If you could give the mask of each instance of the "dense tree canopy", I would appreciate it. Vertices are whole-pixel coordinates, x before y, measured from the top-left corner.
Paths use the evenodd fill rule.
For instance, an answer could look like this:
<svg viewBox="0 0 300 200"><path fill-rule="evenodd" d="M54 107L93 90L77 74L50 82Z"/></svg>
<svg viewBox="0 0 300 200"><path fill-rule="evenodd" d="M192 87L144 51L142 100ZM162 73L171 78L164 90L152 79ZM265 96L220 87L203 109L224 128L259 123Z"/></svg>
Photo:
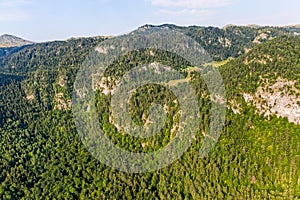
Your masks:
<svg viewBox="0 0 300 200"><path fill-rule="evenodd" d="M186 73L185 68L190 67L187 61L168 52L151 51L151 57L148 49L132 52L116 60L106 72L106 76L121 76L130 69L141 64L155 61L173 66L189 79L198 96L201 123L192 145L182 157L166 168L151 173L135 174L120 172L102 164L86 150L77 133L71 109L67 105L71 98L74 80L81 63L89 53L103 38L87 38L83 39L72 39L62 42L52 42L27 46L0 59L0 199L38 199L42 198L57 199L300 199L300 145L300 125L289 123L287 119L273 116L268 119L257 114L254 107L245 103L241 97L238 102L242 105L241 114L235 114L228 108L224 130L217 144L207 158L199 158L199 152L204 136L208 129L211 100L204 94L208 93L205 83L198 72ZM260 83L259 75L274 80L278 77L299 81L300 71L299 55L300 37L283 36L263 44L256 45L251 51L219 67L220 71L224 79L229 101L241 95L243 91L254 92ZM168 89L151 83L139 89L130 99L132 118L138 123L145 124L144 112L154 103L169 106L165 129L153 137L145 139L137 139L127 134L120 133L109 119L111 113L110 96L103 94L100 90L96 91L96 105L101 127L113 142L120 147L139 152L154 151L166 145L172 138L172 127L178 122L173 117L178 111L178 104L174 103L175 96ZM173 27L193 36L218 60L234 57L244 53L241 49L253 47L249 42L259 35L259 31L270 31L272 37L284 34L284 30L273 28L252 29L244 27L230 27L223 29L191 27L185 28ZM218 35L229 38L233 47L219 48ZM206 38L201 42L198 38ZM267 62L260 62L263 58Z"/></svg>

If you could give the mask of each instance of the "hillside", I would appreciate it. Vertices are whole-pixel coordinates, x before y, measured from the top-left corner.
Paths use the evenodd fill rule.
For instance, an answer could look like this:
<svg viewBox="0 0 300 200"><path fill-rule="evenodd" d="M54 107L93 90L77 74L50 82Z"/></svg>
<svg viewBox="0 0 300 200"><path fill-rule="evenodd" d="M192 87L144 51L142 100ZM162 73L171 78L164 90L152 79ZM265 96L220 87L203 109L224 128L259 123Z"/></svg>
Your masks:
<svg viewBox="0 0 300 200"><path fill-rule="evenodd" d="M23 46L26 45L33 44L33 42L29 41L23 39L12 35L5 34L0 36L0 48L9 47Z"/></svg>
<svg viewBox="0 0 300 200"><path fill-rule="evenodd" d="M0 59L3 57L7 56L19 51L24 48L28 45L34 44L33 42L29 41L23 39L12 35L5 34L0 36Z"/></svg>
<svg viewBox="0 0 300 200"><path fill-rule="evenodd" d="M296 35L297 33L294 29L282 27L269 27L259 26L261 27L253 26L244 26L228 25L223 28L211 27L201 27L197 26L181 27L173 25L165 24L165 25L157 26L162 28L167 27L175 30L180 31L190 36L200 43L203 48L208 52L215 61L225 60L230 57L237 57L243 54L253 47L254 45L259 44L283 35ZM150 25L146 25L140 28L154 27Z"/></svg>
<svg viewBox="0 0 300 200"><path fill-rule="evenodd" d="M224 130L217 144L208 156L200 159L199 152L204 136L208 132L212 101L209 97L207 86L197 71L185 72L192 67L189 62L173 54L159 50L147 49L131 52L115 60L105 73L106 77L120 77L133 68L146 63L160 63L171 66L180 71L195 90L198 98L200 124L191 146L183 156L169 166L154 172L134 174L117 171L101 163L91 155L82 142L77 132L72 111L72 94L75 77L82 62L94 50L98 43L104 41L105 37L83 38L35 44L23 47L0 57L0 199L38 199L42 198L59 199L283 199L300 199L300 159L299 155L300 127L298 122L300 66L300 36L295 36L285 28L261 27L247 27L229 26L223 29L211 27L180 27L173 25L159 26L178 30L196 39L212 56L215 61L233 58L218 67L223 77L228 97L228 108ZM97 113L99 117L99 123L108 138L117 146L135 152L149 152L160 149L173 139L174 127L178 124L176 115L179 111L173 93L163 87L149 84L139 89L139 93L134 93L130 101L132 118L139 124L145 123L145 111L154 103L160 104L167 108L166 127L153 137L147 138L136 138L119 130L111 121L111 95L98 88L95 93ZM105 81L106 87L115 85L110 81ZM285 116L290 110L295 111L293 115ZM152 28L149 24L139 29ZM284 108L286 112L280 113Z"/></svg>
<svg viewBox="0 0 300 200"><path fill-rule="evenodd" d="M234 104L237 92L248 103L253 104L258 110L256 111L266 116L275 115L279 117L287 117L289 121L300 125L300 72L299 54L300 50L300 36L296 37L283 37L275 39L263 45L258 45L251 50L246 54L235 60L226 64L221 69L228 82L228 93L233 96L233 104Z"/></svg>
<svg viewBox="0 0 300 200"><path fill-rule="evenodd" d="M295 26L289 27L264 27L242 26L237 26L231 25L223 28L211 27L203 27L197 26L181 27L174 25L168 24L157 26L158 27L162 28L166 27L180 31L189 36L193 37L196 41L200 43L203 48L210 54L213 60L218 61L225 60L231 57L235 58L250 50L255 44L263 43L267 41L283 35L292 35L296 34L291 28ZM22 48L1 48L0 44L0 57L8 54L8 56L17 51L20 51L19 53L15 54L10 57L4 59L11 59L9 60L17 59L17 57L21 55L26 54L25 51L31 55L30 51L35 51L35 47L39 48L47 44L47 43L43 44L35 44L37 46L29 47L22 51L21 52ZM150 28L156 26L149 25L145 25L139 28L140 29ZM9 63L11 61L5 61L5 63ZM16 37L10 36L6 37L12 37L13 39ZM14 66L13 62L11 65ZM54 42L49 44L54 44ZM19 40L23 41L22 39Z"/></svg>

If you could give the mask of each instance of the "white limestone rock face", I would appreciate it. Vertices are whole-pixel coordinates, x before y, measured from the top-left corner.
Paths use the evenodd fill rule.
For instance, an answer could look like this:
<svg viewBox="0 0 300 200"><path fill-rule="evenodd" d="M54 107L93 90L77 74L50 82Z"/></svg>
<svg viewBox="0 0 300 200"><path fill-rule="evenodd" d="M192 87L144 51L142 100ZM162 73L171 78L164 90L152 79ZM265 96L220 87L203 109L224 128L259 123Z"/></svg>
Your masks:
<svg viewBox="0 0 300 200"><path fill-rule="evenodd" d="M267 86L262 86L257 89L256 93L252 95L245 93L243 94L244 100L248 103L252 103L257 108L257 112L267 117L271 115L275 115L278 117L286 117L290 123L300 124L300 90L295 87L296 81L291 81L284 79L278 78L275 84L269 84L267 79L265 85Z"/></svg>

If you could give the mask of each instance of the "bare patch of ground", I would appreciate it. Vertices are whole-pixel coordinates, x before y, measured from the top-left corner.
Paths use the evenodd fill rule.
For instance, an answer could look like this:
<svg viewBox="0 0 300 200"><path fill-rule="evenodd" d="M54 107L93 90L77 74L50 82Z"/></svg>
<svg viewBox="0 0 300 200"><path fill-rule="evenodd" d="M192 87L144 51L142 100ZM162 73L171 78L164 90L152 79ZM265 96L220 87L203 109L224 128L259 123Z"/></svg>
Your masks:
<svg viewBox="0 0 300 200"><path fill-rule="evenodd" d="M55 96L55 108L59 110L67 110L71 109L72 103L73 102L69 99L65 98L63 93L57 93Z"/></svg>

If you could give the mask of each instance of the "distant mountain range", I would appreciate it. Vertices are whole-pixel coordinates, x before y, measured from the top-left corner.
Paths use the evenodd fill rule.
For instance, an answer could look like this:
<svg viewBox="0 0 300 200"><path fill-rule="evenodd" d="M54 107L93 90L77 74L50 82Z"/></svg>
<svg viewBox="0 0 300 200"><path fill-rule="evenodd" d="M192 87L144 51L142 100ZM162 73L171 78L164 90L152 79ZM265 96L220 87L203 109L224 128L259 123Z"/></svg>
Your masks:
<svg viewBox="0 0 300 200"><path fill-rule="evenodd" d="M23 39L12 35L6 34L0 36L0 47L17 47L26 45L31 44L35 43L27 40L25 40Z"/></svg>
<svg viewBox="0 0 300 200"><path fill-rule="evenodd" d="M164 24L156 26L151 24L147 24L137 28L142 31L151 28L167 28L181 32L195 39L210 55L214 61L221 61L230 58L236 58L247 52L254 47L254 46L285 35L294 36L300 34L300 30L299 25L294 25L282 27L262 26L254 24L243 26L241 26L230 24L222 28L215 27L193 26L184 27L171 24ZM77 49L76 45L80 41L86 41L83 43L94 43L91 41L101 41L107 37L75 38L71 38L65 41L52 41L41 43L34 43L12 35L4 35L0 36L0 70L3 70L7 73L19 73L24 70L33 71L41 65L39 64L29 64L27 58L28 60L31 56L40 57L46 56L42 59L37 59L39 61L44 60L48 62L49 55L45 56L44 50L53 46L53 51L59 46L62 48L70 47L72 49ZM36 62L36 59L30 59L31 60ZM25 62L20 62L21 60Z"/></svg>
<svg viewBox="0 0 300 200"><path fill-rule="evenodd" d="M270 30L278 30L290 32L291 34L298 35L300 34L300 24L291 25L274 27L270 26L263 26L256 24L250 24L243 26L241 26L233 24L229 24L223 27L224 28L210 27L193 26L185 27L180 27L173 24L165 24L157 26L146 24L146 25L139 27L139 29L155 27L167 27L173 29L185 29L184 33L186 30L190 30L197 29L197 30L202 29L209 29L214 28L214 31L218 30L222 30L226 31L226 29L231 28L231 29L235 27L241 29L241 28L250 29L260 29L259 33L266 31L267 29ZM32 44L36 43L13 35L8 34L4 34L0 36L0 48L16 47L20 47L26 45ZM255 30L252 34L255 32L258 32L256 31Z"/></svg>

